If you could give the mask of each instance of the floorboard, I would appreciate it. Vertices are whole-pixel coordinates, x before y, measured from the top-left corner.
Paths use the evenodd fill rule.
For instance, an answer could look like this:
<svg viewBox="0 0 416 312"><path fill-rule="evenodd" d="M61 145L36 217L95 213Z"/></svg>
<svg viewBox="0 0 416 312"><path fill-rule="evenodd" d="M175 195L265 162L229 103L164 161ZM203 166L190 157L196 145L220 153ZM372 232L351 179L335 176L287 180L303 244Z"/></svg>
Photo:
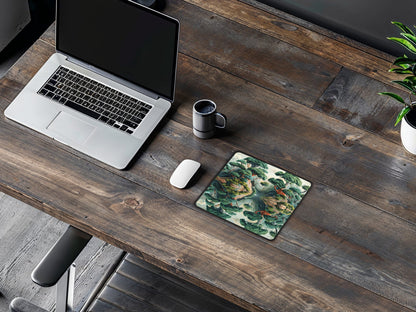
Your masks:
<svg viewBox="0 0 416 312"><path fill-rule="evenodd" d="M55 287L47 288L39 287L31 281L30 275L33 269L60 236L66 229L66 224L40 211L0 192L0 312L8 312L8 305L13 298L18 296L23 297L44 308L50 310L54 309L55 301ZM75 296L75 306L78 310L86 301L88 297L110 265L119 259L122 251L94 237L86 247L76 261L77 266Z"/></svg>
<svg viewBox="0 0 416 312"><path fill-rule="evenodd" d="M138 258L128 254L109 279L88 310L88 312L103 311L126 311L173 312L177 311L184 312L244 312L245 310L234 305L229 302L210 293L154 266Z"/></svg>

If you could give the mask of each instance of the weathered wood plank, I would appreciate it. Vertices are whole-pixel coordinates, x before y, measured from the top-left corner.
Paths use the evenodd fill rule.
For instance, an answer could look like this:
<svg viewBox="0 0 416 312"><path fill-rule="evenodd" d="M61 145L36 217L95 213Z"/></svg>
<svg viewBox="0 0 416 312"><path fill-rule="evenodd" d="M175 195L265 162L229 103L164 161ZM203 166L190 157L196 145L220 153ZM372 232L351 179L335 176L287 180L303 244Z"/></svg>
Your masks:
<svg viewBox="0 0 416 312"><path fill-rule="evenodd" d="M250 28L244 27L230 20L211 13L189 4L177 0L169 1L164 13L177 17L181 21L180 51L238 76L243 76L248 80L311 107L340 70L340 66L334 64L326 59L312 54ZM54 25L53 24L41 38L46 42L54 44ZM201 21L197 28L193 26L195 18ZM208 40L199 40L205 36ZM209 28L209 35L205 34Z"/></svg>
<svg viewBox="0 0 416 312"><path fill-rule="evenodd" d="M112 304L99 300L100 301L95 301L91 307L88 311L89 312L118 312L120 311L120 307L112 305Z"/></svg>
<svg viewBox="0 0 416 312"><path fill-rule="evenodd" d="M159 312L158 309L150 305L145 302L138 300L116 289L110 287L106 287L100 294L101 302L111 303L119 309L115 311L143 312ZM113 310L109 307L110 311Z"/></svg>
<svg viewBox="0 0 416 312"><path fill-rule="evenodd" d="M274 243L275 246L334 274L390 299L400 303L412 309L416 309L416 252L411 246L416 234L416 227L405 221L368 206L323 185L315 184L311 196L307 196L293 218Z"/></svg>
<svg viewBox="0 0 416 312"><path fill-rule="evenodd" d="M377 94L379 92L384 92L388 91L397 93L406 98L405 93L402 91L347 69L343 69L315 104L313 108L359 128L373 132L400 144L399 127L394 128L395 120L403 105L387 97L383 97Z"/></svg>
<svg viewBox="0 0 416 312"><path fill-rule="evenodd" d="M122 250L103 241L93 237L75 262L76 263L77 277L75 289L75 301L74 306L76 311L80 311L89 298L92 292L110 268L114 266L123 254Z"/></svg>
<svg viewBox="0 0 416 312"><path fill-rule="evenodd" d="M337 75L341 67L330 62L323 57L319 57L255 30L241 25L223 17L204 10L196 6L176 0L168 3L166 12L180 19L181 23L180 51L186 54L229 72L305 105L310 106L355 126L384 135L388 139L399 142L397 129L393 129L393 119L401 107L393 101L376 94L381 91L392 90L392 87L350 70L344 69ZM54 26L53 24L43 36L43 41L54 44ZM199 40L203 35L209 28L211 36L206 40ZM193 22L195 18L201 21L199 27L194 27ZM336 75L335 79L327 89L329 84Z"/></svg>
<svg viewBox="0 0 416 312"><path fill-rule="evenodd" d="M338 72L340 67L332 65L326 56L314 57L310 50L305 54L301 49L282 41L276 41L275 37L264 35L260 32L250 28L244 27L210 12L201 10L191 5L184 5L183 2L170 1L168 6L167 13L178 17L181 22L181 52L201 60L247 80L310 107L318 99L323 90ZM391 100L381 97L376 93L387 90L386 85L368 77L345 69L334 81L314 108L334 116L338 113L337 117L357 127L357 122L362 121L359 125L363 129L380 133L386 128L386 132L382 134L399 142L397 132L392 129L392 120L399 110L398 105ZM343 102L337 111L331 110L334 105L334 95L337 91L348 95L352 102ZM345 85L345 72L349 72L355 76L361 77L356 85ZM199 27L194 27L192 22L196 16L201 21ZM208 29L210 30L208 40L199 40ZM389 90L393 88L388 84Z"/></svg>
<svg viewBox="0 0 416 312"><path fill-rule="evenodd" d="M412 190L416 189L415 166L416 158L408 154L397 144L324 115L312 109L303 108L298 104L232 76L188 58L181 58L181 75L178 80L177 105L177 112L172 118L190 128L192 120L191 114L193 101L208 95L218 104L219 109L229 117L228 136L225 132L221 139L234 147L259 156L302 176L329 185L369 204L398 215L412 222L416 222L416 210L412 208L414 200ZM209 146L214 148L212 143L189 138L187 142L195 150ZM247 119L251 121L250 127L245 127ZM345 183L345 181L354 181L354 183ZM233 107L239 107L238 112Z"/></svg>
<svg viewBox="0 0 416 312"><path fill-rule="evenodd" d="M356 310L364 305L371 309L376 307L390 311L401 311L405 309L329 273L297 259L267 244L258 244L258 239L249 235L243 235L232 227L198 210L189 209L115 175L109 180L107 172L91 163L66 153L58 152L59 148L1 121L0 144L5 161L0 163L1 181L7 180L11 188L6 190L30 202L36 207L56 216L129 251L140 250L142 258L170 271L175 270L182 277L244 307L254 310L270 309L295 310L308 308L344 310ZM56 199L53 192L57 185L61 185L61 197ZM19 143L25 145L26 155L18 156ZM15 131L14 138L11 142L9 131ZM56 167L50 168L49 163L55 163ZM30 139L31 145L23 144ZM216 259L223 259L219 264ZM22 197L23 188L26 195Z"/></svg>
<svg viewBox="0 0 416 312"><path fill-rule="evenodd" d="M323 58L286 43L249 27L243 27L239 24L223 17L178 0L171 0L164 13L177 17L181 24L180 47L181 52L240 77L297 101L305 105L311 106L327 87L339 71L341 67ZM198 27L195 27L195 19L199 20Z"/></svg>
<svg viewBox="0 0 416 312"><path fill-rule="evenodd" d="M184 203L192 203L212 177L220 168L235 146L222 143L218 145L219 141L203 142L193 137L190 130L190 117L191 105L194 100L207 94L211 94L222 99L224 104L218 102L220 108L224 108L226 102L241 102L242 111L234 114L230 111L226 111L230 119L230 131L223 134L227 140L227 134L237 131L237 125L243 125L248 116L257 116L251 106L263 105L263 111L271 112L270 118L278 118L280 113L289 111L293 117L299 106L294 103L224 74L219 71L185 57L181 57L179 81L178 86L178 99L175 105L177 112L173 118L183 123L185 127L167 125L153 143L149 145L130 171L122 173L118 173L169 196ZM277 155L266 154L261 147L267 142L267 136L261 140L246 140L254 146L237 146L238 149L250 150L253 154L262 155L275 163L295 172L305 172L305 162L311 166L316 166L316 172L308 173L308 177L313 177L314 181L328 182L322 176L322 164L310 159L308 155L291 151L285 147L284 141L277 136L272 136L277 146L282 147ZM175 166L185 155L197 159L205 158L210 165L206 166L206 174L202 177L201 184L197 184L192 198L184 197L182 192L174 190L170 187L166 178L171 172ZM392 144L380 149L384 141L364 134L358 141L353 141L364 133L359 133L349 137L350 142L344 141L349 136L344 133L357 133L354 129L343 124L324 117L319 117L318 113L309 110L308 114L313 122L308 121L308 126L315 124L311 129L316 129L323 125L326 129L330 129L333 137L341 139L335 146L332 139L326 142L334 151L334 156L342 155L346 147L342 143L366 145L375 144L380 153L384 153L391 148ZM314 259L306 257L308 248L297 252L298 257L306 259L313 264L347 278L349 273L347 268L338 271L333 269L340 263L340 259ZM391 299L393 292L399 292L393 282L385 292L378 286L371 286L373 290ZM371 244L375 242L370 240L351 246L352 250L356 249L371 250ZM298 122L293 120L290 129L303 128L304 120ZM290 133L277 127L268 131L272 133ZM357 274L351 280L366 288L366 283L356 278ZM405 278L396 268L392 273L401 279ZM322 130L311 137L313 141L317 141ZM214 81L220 82L221 88L213 89ZM357 272L366 270L365 266L358 265ZM160 146L164 146L166 152L160 153ZM229 94L229 89L241 91ZM383 270L377 269L378 275L382 276ZM296 238L294 244L303 243ZM311 241L310 245L322 243ZM294 253L289 247L284 250ZM400 202L392 200L394 206ZM335 235L334 240L342 239ZM193 81L192 85L185 82ZM332 158L327 156L320 156L324 158ZM334 244L334 251L338 245ZM407 290L402 293L406 296ZM308 130L306 128L300 135ZM143 180L143 176L149 177ZM187 77L187 80L180 77ZM332 232L337 232L336 228Z"/></svg>
<svg viewBox="0 0 416 312"><path fill-rule="evenodd" d="M393 79L394 75L388 73L393 57L387 60L383 58L369 53L336 40L332 38L313 31L265 11L260 11L254 7L236 0L226 1L217 0L213 1L195 0L184 0L206 10L222 16L246 26L259 31L290 44L327 59L340 65L385 83L389 83Z"/></svg>
<svg viewBox="0 0 416 312"><path fill-rule="evenodd" d="M8 196L4 195L0 203L0 292L3 294L0 297L0 311L7 311L9 304L14 297L21 296L37 304L43 305L43 299L47 304L54 300L54 293L53 289L42 289L38 287L31 281L30 274L36 265L43 257L48 250L53 244L55 239L59 238L65 229L65 225L61 222Z"/></svg>
<svg viewBox="0 0 416 312"><path fill-rule="evenodd" d="M415 274L416 264L414 256L409 250L413 250L413 239L416 229L415 225L370 206L325 185L315 182L312 189L273 244L277 248L294 255L330 272L386 297L393 299L410 307L416 307L415 294ZM203 159L204 172L197 184L185 192L174 190L169 185L167 179L159 178L158 183L160 189L166 193L171 189L169 196L195 210L193 203L225 162L219 155L232 154L233 146L223 144L217 145L205 144L200 146L200 141L191 139L185 147L180 139L189 134L189 128L169 125L156 139L155 145L150 147L137 163L142 174L163 177L169 177L169 167L173 168L182 158ZM157 146L164 146L170 157L158 153ZM151 166L151 162L159 164L149 174L144 167ZM145 186L151 188L155 187L151 183ZM219 218L212 222L223 222Z"/></svg>
<svg viewBox="0 0 416 312"><path fill-rule="evenodd" d="M314 199L311 207L320 207L313 211L323 218L325 214L331 215L336 212L330 207L326 207L326 212L321 210L326 199L329 203L335 203L339 209L338 218L331 219L335 227L330 232L333 237L333 243L330 249L327 245L326 238L318 238L314 235L315 242L307 242L302 239L303 233L302 227L298 228L301 234L289 237L288 241L294 240L293 245L304 246L296 255L324 269L346 278L387 297L394 299L401 298L400 301L407 305L415 307L413 287L413 273L408 274L403 271L404 266L414 267L414 262L401 261L412 245L411 238L414 232L414 226L393 217L388 213L379 214L378 210L359 202L347 200L343 203L340 198L349 198L342 194L352 187L365 187L352 184L346 186L340 174L338 191L331 189L328 196L325 191L323 197L311 194L307 196ZM170 196L185 204L193 203L225 161L232 153L232 149L241 148L221 143L217 140L201 143L201 140L192 137L189 129L191 117L190 113L192 100L186 98L176 112L183 115L173 117L188 125L188 127L167 127L155 140L155 144L150 146L131 171L135 171L137 166L138 172L151 176L150 182L158 176L163 177L169 176L169 168L184 158L205 159L205 174L193 189L192 196L181 196L183 192L175 191ZM392 149L398 149L393 144L363 132L356 134L356 130L341 123L328 120L328 124L321 119L321 125L327 129L327 136L334 130L334 138L339 138L339 142L332 143L332 139L326 142L338 151L331 158L340 157L356 144L376 148L376 152L388 158ZM275 159L275 163L293 171L293 165L297 166L294 172L306 172L308 167L326 165L322 163L315 163L306 152L293 153L289 156L282 155L285 148L284 139L282 139L278 155L266 154L267 159ZM210 83L198 76L199 72L204 72L224 86L224 90L206 91L207 94L219 93L219 97L226 98L227 89L239 89L234 85L227 84L221 75L216 75L207 68L199 69L196 63L192 61L188 65L189 71L184 72L184 76L198 82L202 85L194 84L195 89L202 89ZM397 244L404 248L391 253L391 260L385 260L389 265L380 265L376 258L372 259L371 254L383 253L379 257L383 257L384 245L393 241L398 242L403 240L403 244ZM379 206L382 210L389 206L388 210L397 213L396 207L400 208L401 202L393 197L387 197L385 202L378 201ZM389 237L387 242L381 241L376 237L365 235L370 224L366 223L376 219L380 220L372 231L379 232L381 236ZM158 186L152 184L146 185L166 193L170 187L167 180L158 178L157 182ZM344 224L339 224L335 221L344 219L343 212L346 218L351 218L350 222L360 226L351 231L345 232ZM267 137L262 141L254 146L245 146L244 150L256 154L262 153L262 146L267 142ZM333 179L322 177L323 169L316 168L317 170L313 175L313 181L322 181L331 185ZM350 192L353 198L358 197L372 205L377 202L370 191L371 199L359 192ZM320 247L326 250L330 254L322 257L318 251L316 257L310 256L310 252L318 241ZM409 183L413 183L414 162L404 161L403 172L409 167ZM403 217L412 219L413 213L408 213L411 208L412 196L408 197L407 207L399 214ZM344 237L366 238L341 247L338 242L343 241ZM248 99L248 103L256 103L255 97L257 93L250 89L246 91L253 97L243 95L242 98ZM402 199L407 198L394 192L400 191L398 187L393 192L383 195L383 189L379 190L378 196L395 196ZM360 177L370 174L377 162L372 160L368 162L368 171L364 173L358 173ZM364 213L368 214L366 219L352 211L349 206L360 207ZM305 126L304 134L312 129L303 119L295 128L301 128ZM393 231L385 234L383 224L397 224ZM344 248L345 257L350 260L329 256L334 254L341 253L340 248ZM271 107L275 104L271 99L269 109L264 109L277 118L279 113L274 114ZM362 273L372 271L372 278L362 279ZM248 106L241 104L242 111L250 111L251 116L255 116ZM310 141L323 143L319 134ZM310 225L317 231L322 230L318 221L314 225ZM241 117L239 122L234 121L234 127L244 123L245 118ZM160 154L159 146L164 146L168 155ZM318 113L311 113L311 119L316 119L319 123ZM383 171L386 162L381 161L378 171ZM235 101L236 93L226 99L228 102ZM394 275L395 279L387 279L384 275L387 271L389 275ZM305 150L312 148L309 143L303 143L299 146L308 146ZM290 114L295 121L295 105ZM281 249L292 253L292 247ZM281 133L282 129L276 128L275 133ZM228 155L219 161L219 155ZM289 109L289 103L285 102L285 109ZM375 151L369 151L367 155L374 155ZM352 274L350 270L353 266L356 273ZM345 135L350 131L356 135ZM273 141L279 141L279 137L274 137ZM152 163L158 166L150 169ZM372 183L370 179L363 183ZM411 239L405 243L405 237ZM350 266L344 266L347 260ZM383 181L381 176L376 181ZM296 161L292 157L300 157ZM225 133L223 139L228 139ZM359 170L366 170L363 166ZM392 182L391 189L396 182ZM246 83L245 88L250 88ZM331 157L321 156L326 159ZM361 184L360 179L356 184ZM178 101L182 100L180 95ZM352 170L353 175L356 170ZM404 232L408 233L402 236ZM194 69L197 73L193 73Z"/></svg>
<svg viewBox="0 0 416 312"><path fill-rule="evenodd" d="M39 39L55 47L55 36L56 24L54 21L42 35Z"/></svg>
<svg viewBox="0 0 416 312"><path fill-rule="evenodd" d="M344 281L345 277L363 285L359 275L374 265L376 271L370 271L377 285L371 285L370 290L379 293L380 283L390 272L390 268L383 267L375 256L386 257L389 263L403 256L405 248L413 248L407 239L402 249L395 249L393 254L387 257L382 251L383 241L376 241L382 236L372 237L361 226L355 235L347 230L348 224L336 222L344 217L341 212L350 208L347 204L361 207L361 214L388 224L395 221L395 217L379 212L376 208L387 210L413 222L414 212L410 195L415 188L414 173L414 159L396 150L398 145L325 116L265 90L181 55L179 67L180 73L178 85L178 98L171 116L180 124L171 121L164 126L153 142L148 145L128 172L114 172L173 199L174 203L161 198L135 184L115 176L110 182L104 166L87 163L71 154L56 156L46 154L46 148L56 154L64 147L49 144L47 139L41 139L27 131L18 133L14 142L8 142L11 132L19 128L1 122L1 141L6 157L5 163L0 164L4 181L13 181L7 191L52 213L52 204L60 209L56 214L60 218L80 225L94 233L101 227L108 227L102 237L112 242L119 243L114 237L124 229L130 231L122 248L143 250L143 257L196 283L244 306L254 301L258 304L250 309L260 309L262 304L271 306L275 303L269 298L276 293L260 293L270 287L278 292L276 307L283 309L358 309L364 307L402 310L400 306ZM327 236L317 235L313 230L321 225L317 219L310 225L312 233L309 241L303 239L305 217L299 221L297 216L303 209L297 211L283 231L293 225L293 232L286 240L286 247L279 247L297 256L292 257L255 237L225 223L194 208L180 206L178 202L189 206L233 151L240 149L306 177L330 192L320 196L314 191L310 197L314 214L320 201L337 202L338 196L344 199L336 214L340 217L333 222L329 231L322 225L319 231L330 233L330 250L325 249ZM192 101L206 95L218 102L220 109L229 116L230 126L221 139L202 141L192 137L190 116ZM204 174L192 190L178 191L169 186L167 178L177 163L186 156L206 163ZM404 261L392 267L392 273L400 282L391 281L384 295L388 297L408 288L398 284L406 282ZM353 276L348 278L348 266L334 267L343 260L336 257L339 248L355 266ZM4 87L17 86L31 74L29 70L10 76ZM57 183L64 188L63 198L56 199L50 194ZM402 223L407 238L412 236L413 224ZM252 286L247 280L259 286L255 293L246 294L245 288ZM389 232L389 238L401 242L398 232ZM227 248L239 255L235 260L226 254ZM255 121L248 130L244 122L252 117ZM298 259L303 259L325 269L322 271ZM308 255L310 245L318 250L314 256ZM143 236L142 241L134 241L133 232ZM28 153L28 158L16 157L23 150ZM331 207L325 207L320 214L332 213ZM94 211L86 211L84 206L95 205ZM216 263L216 256L223 256L224 263ZM199 259L194 253L202 253L207 259ZM224 272L231 281L227 280L217 272ZM52 161L58 164L53 169L48 166ZM350 222L359 221L349 213ZM327 268L342 279L325 272ZM375 230L381 233L382 227L375 224ZM41 177L39 186L33 175ZM86 181L80 185L74 182L79 179ZM142 203L149 201L149 207L142 207ZM345 181L354 181L357 185L346 184ZM286 284L287 279L293 281L293 286ZM33 54L30 59L33 63L37 56ZM123 225L123 218L132 218ZM350 245L341 240L348 237ZM2 100L2 106L7 104L7 98ZM159 233L160 226L164 228L165 233ZM23 191L34 198L24 197ZM280 260L277 265L271 258ZM231 240L224 243L224 236ZM287 295L294 295L292 302ZM62 208L73 206L73 210ZM410 262L410 270L415 262ZM234 292L226 293L235 287Z"/></svg>
<svg viewBox="0 0 416 312"><path fill-rule="evenodd" d="M384 51L378 50L361 42L355 40L349 37L342 35L331 30L315 24L309 21L302 19L287 12L279 10L279 9L267 4L269 1L245 0L237 0L247 4L263 11L268 12L287 21L289 21L299 26L301 26L309 30L343 43L347 45L358 49L386 60L392 59L392 56Z"/></svg>
<svg viewBox="0 0 416 312"><path fill-rule="evenodd" d="M21 84L21 88L26 85L33 76L47 60L51 54L55 51L54 47L42 41L37 40L35 44L31 46L21 58L17 61L16 66L11 67L11 68L5 76ZM14 86L12 84L13 88L11 88L12 92L15 92Z"/></svg>
<svg viewBox="0 0 416 312"><path fill-rule="evenodd" d="M125 276L124 274L115 274L111 279L107 287L110 287L117 290L121 294L120 299L125 296L130 297L132 301L135 300L140 303L148 306L156 311L165 312L179 311L188 312L197 312L193 308L186 305L167 295L137 282L137 281ZM114 302L123 302L117 297L113 298Z"/></svg>

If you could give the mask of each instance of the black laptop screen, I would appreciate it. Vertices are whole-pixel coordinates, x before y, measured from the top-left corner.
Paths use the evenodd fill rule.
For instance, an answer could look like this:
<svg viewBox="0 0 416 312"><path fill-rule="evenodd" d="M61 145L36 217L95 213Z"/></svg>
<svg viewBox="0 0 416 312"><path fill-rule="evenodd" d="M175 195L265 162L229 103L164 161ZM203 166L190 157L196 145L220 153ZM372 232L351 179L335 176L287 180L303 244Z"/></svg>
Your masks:
<svg viewBox="0 0 416 312"><path fill-rule="evenodd" d="M57 0L57 50L82 61L140 86L173 101L179 24L176 20L135 4L127 0Z"/></svg>

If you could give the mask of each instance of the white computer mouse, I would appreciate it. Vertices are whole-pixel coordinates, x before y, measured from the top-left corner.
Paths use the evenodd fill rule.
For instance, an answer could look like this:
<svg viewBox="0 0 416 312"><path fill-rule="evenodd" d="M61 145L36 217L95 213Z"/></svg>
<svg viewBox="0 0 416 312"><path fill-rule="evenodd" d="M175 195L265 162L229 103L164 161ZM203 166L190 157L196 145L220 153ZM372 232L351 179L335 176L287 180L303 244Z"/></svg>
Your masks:
<svg viewBox="0 0 416 312"><path fill-rule="evenodd" d="M200 167L202 165L198 162L190 159L185 159L180 163L172 174L170 178L170 182L174 187L181 188L181 189L186 187L192 178L196 173Z"/></svg>

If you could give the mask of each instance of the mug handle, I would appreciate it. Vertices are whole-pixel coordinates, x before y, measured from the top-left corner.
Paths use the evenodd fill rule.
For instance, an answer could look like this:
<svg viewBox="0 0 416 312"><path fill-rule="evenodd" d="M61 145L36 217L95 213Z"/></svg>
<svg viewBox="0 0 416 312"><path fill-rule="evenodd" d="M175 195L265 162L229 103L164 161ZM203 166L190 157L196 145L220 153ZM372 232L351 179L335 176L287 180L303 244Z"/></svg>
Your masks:
<svg viewBox="0 0 416 312"><path fill-rule="evenodd" d="M225 128L227 123L227 119L225 115L218 112L216 112L216 122L215 126L218 128Z"/></svg>

